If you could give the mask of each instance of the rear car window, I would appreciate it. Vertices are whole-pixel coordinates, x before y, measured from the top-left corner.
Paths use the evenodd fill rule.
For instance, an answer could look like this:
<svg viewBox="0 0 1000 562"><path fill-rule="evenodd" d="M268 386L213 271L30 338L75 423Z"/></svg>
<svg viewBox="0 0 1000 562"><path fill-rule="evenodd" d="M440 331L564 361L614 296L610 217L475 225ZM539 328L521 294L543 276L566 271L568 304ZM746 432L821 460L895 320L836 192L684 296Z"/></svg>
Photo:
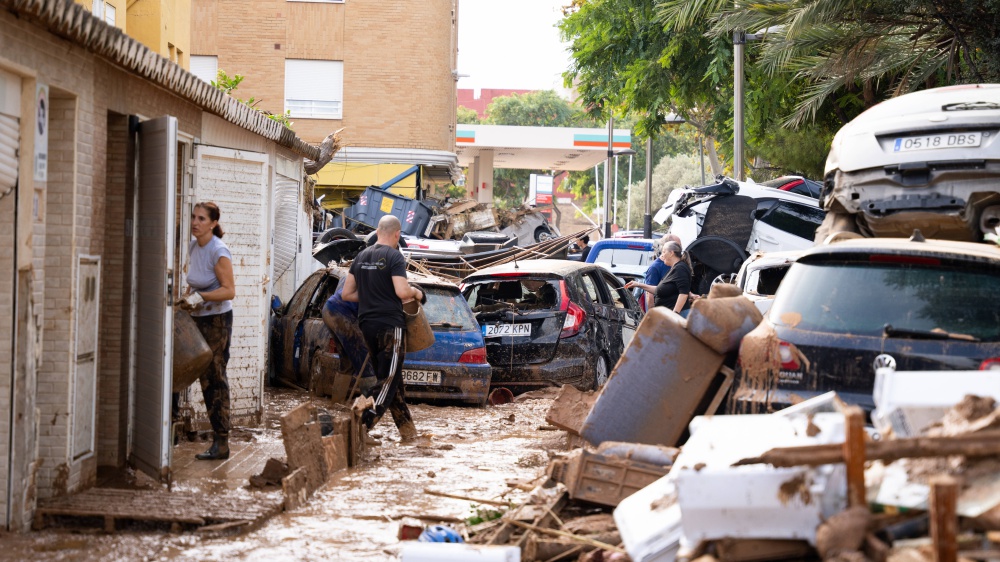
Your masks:
<svg viewBox="0 0 1000 562"><path fill-rule="evenodd" d="M425 315L430 324L445 323L470 331L479 330L479 326L477 321L463 298L461 293L456 290L437 287L425 287L424 291L427 296L427 301L423 306Z"/></svg>
<svg viewBox="0 0 1000 562"><path fill-rule="evenodd" d="M825 214L822 210L792 203L780 202L762 217L761 221L778 229L808 240L813 240L817 229L823 221Z"/></svg>
<svg viewBox="0 0 1000 562"><path fill-rule="evenodd" d="M777 325L805 330L881 337L884 325L889 324L897 329L927 331L935 330L972 336L984 341L1000 341L1000 285L1000 275L995 271L971 271L969 266L963 269L940 266L920 266L908 264L817 264L795 263L785 277L770 312L770 318Z"/></svg>
<svg viewBox="0 0 1000 562"><path fill-rule="evenodd" d="M598 250L593 262L598 263L606 263L618 265L645 265L651 262L653 253L651 249L633 248L613 248L605 247Z"/></svg>
<svg viewBox="0 0 1000 562"><path fill-rule="evenodd" d="M473 312L491 311L506 308L514 308L518 310L543 310L556 309L560 306L561 298L558 280L535 277L519 277L520 278L490 280L483 282L473 282L466 286L464 294Z"/></svg>

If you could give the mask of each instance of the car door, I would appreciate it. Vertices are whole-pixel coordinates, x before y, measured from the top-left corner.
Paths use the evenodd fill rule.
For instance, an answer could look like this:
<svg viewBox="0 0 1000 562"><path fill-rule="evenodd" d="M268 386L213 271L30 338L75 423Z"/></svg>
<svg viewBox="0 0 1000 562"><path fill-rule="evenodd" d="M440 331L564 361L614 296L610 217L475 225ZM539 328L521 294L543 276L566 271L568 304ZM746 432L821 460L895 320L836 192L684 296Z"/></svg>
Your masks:
<svg viewBox="0 0 1000 562"><path fill-rule="evenodd" d="M615 277L604 272L601 277L604 292L609 302L609 355L611 360L614 364L631 341L638 323L638 304L628 291L624 289L622 283Z"/></svg>
<svg viewBox="0 0 1000 562"><path fill-rule="evenodd" d="M747 249L748 252L758 251L765 252L806 249L814 245L815 232L824 219L825 212L818 208L787 201L779 200L755 222Z"/></svg>
<svg viewBox="0 0 1000 562"><path fill-rule="evenodd" d="M271 346L273 354L272 361L277 361L276 375L278 379L287 384L296 384L298 363L296 333L317 288L328 272L324 269L315 272L306 279L292 297L275 323L274 335L278 336Z"/></svg>
<svg viewBox="0 0 1000 562"><path fill-rule="evenodd" d="M621 321L617 320L618 314L605 287L604 275L610 275L602 269L595 268L581 273L580 279L585 291L585 295L593 309L594 323L599 345L609 352L609 359L620 353L621 341Z"/></svg>

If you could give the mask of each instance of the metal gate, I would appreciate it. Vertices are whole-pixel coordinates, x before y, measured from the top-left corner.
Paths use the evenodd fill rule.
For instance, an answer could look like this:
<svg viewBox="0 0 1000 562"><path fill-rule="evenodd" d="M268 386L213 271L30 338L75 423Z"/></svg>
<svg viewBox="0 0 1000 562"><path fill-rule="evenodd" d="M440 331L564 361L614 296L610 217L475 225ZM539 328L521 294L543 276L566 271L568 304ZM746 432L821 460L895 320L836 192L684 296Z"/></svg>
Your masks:
<svg viewBox="0 0 1000 562"><path fill-rule="evenodd" d="M173 258L175 218L177 119L169 116L140 123L138 133L138 182L136 198L134 262L136 266L135 289L135 377L131 458L136 467L157 478L169 478L171 447L172 322Z"/></svg>
<svg viewBox="0 0 1000 562"><path fill-rule="evenodd" d="M277 174L274 189L274 264L273 277L276 281L294 264L298 249L298 194L299 182Z"/></svg>

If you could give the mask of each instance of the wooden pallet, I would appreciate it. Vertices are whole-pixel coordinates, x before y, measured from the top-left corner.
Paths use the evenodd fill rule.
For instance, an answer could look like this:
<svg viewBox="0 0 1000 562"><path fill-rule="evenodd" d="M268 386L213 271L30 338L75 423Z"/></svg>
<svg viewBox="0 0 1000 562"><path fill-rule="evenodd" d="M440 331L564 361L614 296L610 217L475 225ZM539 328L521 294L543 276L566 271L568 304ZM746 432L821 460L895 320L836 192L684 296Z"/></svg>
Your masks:
<svg viewBox="0 0 1000 562"><path fill-rule="evenodd" d="M280 512L282 507L282 499L280 495L221 493L172 492L162 490L135 490L100 488L95 488L73 495L40 500L36 510L34 524L35 529L44 528L52 516L103 519L105 531L114 531L120 520L168 523L177 531L183 525L199 527L205 530L218 530L246 526L253 526Z"/></svg>

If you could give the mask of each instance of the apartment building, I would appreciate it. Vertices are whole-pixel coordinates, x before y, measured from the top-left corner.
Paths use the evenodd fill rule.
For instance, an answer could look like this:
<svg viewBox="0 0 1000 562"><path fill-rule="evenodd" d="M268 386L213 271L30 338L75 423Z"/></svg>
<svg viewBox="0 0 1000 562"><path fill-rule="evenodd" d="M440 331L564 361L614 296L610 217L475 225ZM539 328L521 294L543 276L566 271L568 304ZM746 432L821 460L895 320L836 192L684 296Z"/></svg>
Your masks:
<svg viewBox="0 0 1000 562"><path fill-rule="evenodd" d="M319 142L332 130L342 129L345 146L317 176L316 196L324 196L324 206L335 208L345 206L345 199L368 185L379 185L416 166L407 178L411 186L429 191L462 178L455 153L457 28L458 0L257 0L250 4L241 0L193 0L191 71L207 80L213 80L218 69L246 77L234 94L240 98L260 100L258 107L274 113L289 112L295 133L308 142Z"/></svg>
<svg viewBox="0 0 1000 562"><path fill-rule="evenodd" d="M191 33L191 0L75 0L93 13L97 17L109 25L117 27L132 37L137 39L155 52L185 69L189 69L189 60Z"/></svg>

